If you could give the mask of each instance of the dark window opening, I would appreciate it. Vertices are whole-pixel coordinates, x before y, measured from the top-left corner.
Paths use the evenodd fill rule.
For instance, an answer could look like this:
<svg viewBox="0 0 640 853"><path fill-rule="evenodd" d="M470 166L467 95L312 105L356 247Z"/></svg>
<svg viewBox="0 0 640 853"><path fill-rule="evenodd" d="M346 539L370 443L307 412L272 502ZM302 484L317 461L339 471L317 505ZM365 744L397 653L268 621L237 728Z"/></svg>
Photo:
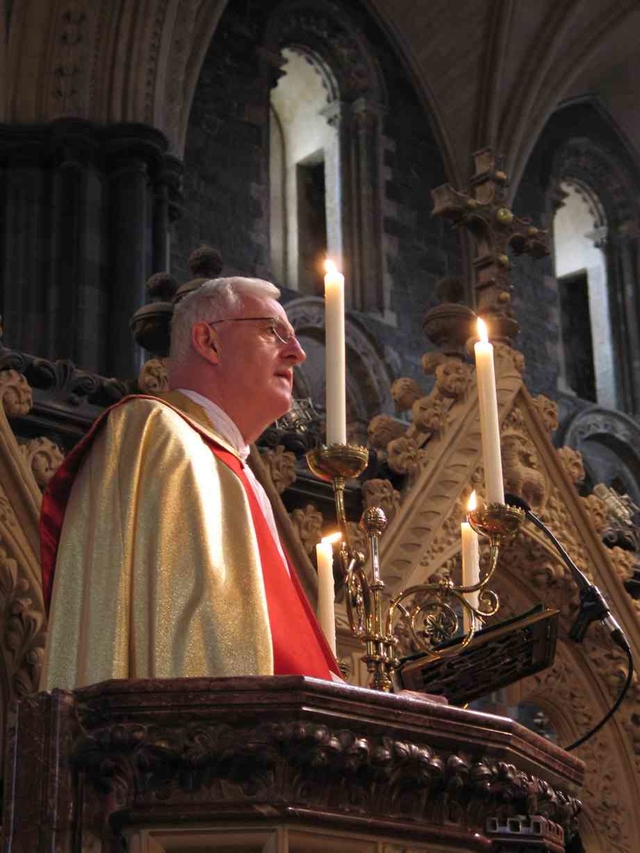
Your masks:
<svg viewBox="0 0 640 853"><path fill-rule="evenodd" d="M588 281L586 273L581 272L575 275L566 276L558 280L562 327L562 334L565 362L565 374L568 385L580 398L596 402L596 389L593 348L589 307Z"/></svg>
<svg viewBox="0 0 640 853"><path fill-rule="evenodd" d="M298 246L300 291L312 295L322 295L323 291L324 261L327 254L327 230L325 177L324 160L318 160L316 154L312 162L298 163L297 168L298 198Z"/></svg>

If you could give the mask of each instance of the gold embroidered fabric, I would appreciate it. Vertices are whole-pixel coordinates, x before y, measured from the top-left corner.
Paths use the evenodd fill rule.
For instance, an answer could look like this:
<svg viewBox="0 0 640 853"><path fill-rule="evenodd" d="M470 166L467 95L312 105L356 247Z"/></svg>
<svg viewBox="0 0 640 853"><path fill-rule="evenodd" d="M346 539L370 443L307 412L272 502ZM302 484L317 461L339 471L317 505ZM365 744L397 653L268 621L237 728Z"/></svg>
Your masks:
<svg viewBox="0 0 640 853"><path fill-rule="evenodd" d="M258 675L273 674L272 643L258 548L245 491L235 475L213 455L198 433L180 415L155 400L140 399L114 410L91 448L72 488L60 541L41 689L72 688L113 678ZM164 397L209 431L223 447L233 450L214 434L202 409L175 391Z"/></svg>

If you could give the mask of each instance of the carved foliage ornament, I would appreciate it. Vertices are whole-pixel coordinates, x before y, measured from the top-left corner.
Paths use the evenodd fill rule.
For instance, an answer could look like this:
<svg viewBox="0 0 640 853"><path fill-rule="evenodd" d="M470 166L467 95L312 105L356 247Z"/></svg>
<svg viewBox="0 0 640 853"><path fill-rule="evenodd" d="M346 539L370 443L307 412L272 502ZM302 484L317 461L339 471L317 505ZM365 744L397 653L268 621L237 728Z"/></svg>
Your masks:
<svg viewBox="0 0 640 853"><path fill-rule="evenodd" d="M25 377L16 370L12 369L0 370L0 400L4 407L5 411L9 417L17 417L27 415L33 404L33 396L31 388Z"/></svg>
<svg viewBox="0 0 640 853"><path fill-rule="evenodd" d="M438 824L453 822L469 826L483 826L489 815L540 814L562 825L569 836L573 833L581 803L510 764L487 757L474 758L422 744L375 735L362 736L346 729L332 730L321 724L299 721L269 724L241 731L228 725L192 725L176 731L161 731L142 725L120 723L80 737L74 747L74 765L84 771L99 792L115 792L117 802L125 806L133 801L180 795L207 788L220 800L244 796L253 800L267 797L364 814L383 814Z"/></svg>
<svg viewBox="0 0 640 853"><path fill-rule="evenodd" d="M58 445L45 437L37 437L20 446L20 451L30 467L39 488L44 489L63 461L64 455Z"/></svg>
<svg viewBox="0 0 640 853"><path fill-rule="evenodd" d="M281 445L273 449L268 449L262 452L262 458L268 469L272 480L279 494L281 494L295 482L296 478L296 459L295 454L287 450Z"/></svg>
<svg viewBox="0 0 640 853"><path fill-rule="evenodd" d="M1 649L6 669L10 679L10 691L12 696L21 697L38 690L45 637L45 627L43 614L34 609L27 580L20 576L17 561L10 556L5 548L0 543L0 610L4 627Z"/></svg>
<svg viewBox="0 0 640 853"><path fill-rule="evenodd" d="M168 376L166 366L166 360L154 358L146 361L143 365L138 378L138 385L139 389L142 393L155 394L168 391Z"/></svg>
<svg viewBox="0 0 640 853"><path fill-rule="evenodd" d="M292 525L306 552L311 555L316 545L321 541L322 535L322 529L324 521L322 514L315 506L308 504L303 508L294 509L290 516Z"/></svg>

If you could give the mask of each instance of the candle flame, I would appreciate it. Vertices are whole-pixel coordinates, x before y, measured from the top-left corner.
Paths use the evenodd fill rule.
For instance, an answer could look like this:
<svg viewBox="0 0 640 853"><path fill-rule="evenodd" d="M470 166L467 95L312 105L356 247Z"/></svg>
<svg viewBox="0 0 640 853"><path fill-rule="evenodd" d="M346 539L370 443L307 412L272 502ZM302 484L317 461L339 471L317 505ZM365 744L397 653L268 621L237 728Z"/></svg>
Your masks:
<svg viewBox="0 0 640 853"><path fill-rule="evenodd" d="M488 343L488 331L486 323L480 318L478 318L477 323L477 330L479 338L482 343Z"/></svg>
<svg viewBox="0 0 640 853"><path fill-rule="evenodd" d="M326 537L323 537L321 541L324 543L328 543L332 544L341 540L342 536L341 532L337 532Z"/></svg>
<svg viewBox="0 0 640 853"><path fill-rule="evenodd" d="M328 274L337 273L337 268L335 263L332 259L327 258L324 265L325 271Z"/></svg>
<svg viewBox="0 0 640 853"><path fill-rule="evenodd" d="M467 512L471 512L477 509L477 501L476 492L477 491L473 490L470 496L467 506Z"/></svg>

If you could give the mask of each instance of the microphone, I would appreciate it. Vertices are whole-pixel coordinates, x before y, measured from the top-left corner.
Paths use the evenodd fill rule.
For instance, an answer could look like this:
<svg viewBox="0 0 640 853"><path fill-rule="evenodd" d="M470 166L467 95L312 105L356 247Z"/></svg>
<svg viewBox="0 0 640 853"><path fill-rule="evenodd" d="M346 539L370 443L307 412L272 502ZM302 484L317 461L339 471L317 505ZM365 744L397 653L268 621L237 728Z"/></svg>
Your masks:
<svg viewBox="0 0 640 853"><path fill-rule="evenodd" d="M505 494L505 502L524 511L526 517L550 539L570 571L579 589L580 597L580 606L577 618L569 633L569 637L578 643L582 642L592 621L599 620L607 627L614 642L625 651L630 651L630 647L622 629L613 615L603 595L597 586L590 581L580 568L576 565L567 552L551 531L532 511L528 503L522 497L511 494Z"/></svg>

